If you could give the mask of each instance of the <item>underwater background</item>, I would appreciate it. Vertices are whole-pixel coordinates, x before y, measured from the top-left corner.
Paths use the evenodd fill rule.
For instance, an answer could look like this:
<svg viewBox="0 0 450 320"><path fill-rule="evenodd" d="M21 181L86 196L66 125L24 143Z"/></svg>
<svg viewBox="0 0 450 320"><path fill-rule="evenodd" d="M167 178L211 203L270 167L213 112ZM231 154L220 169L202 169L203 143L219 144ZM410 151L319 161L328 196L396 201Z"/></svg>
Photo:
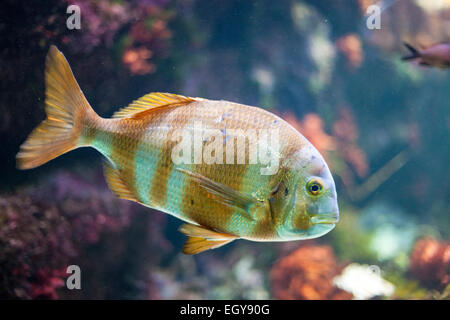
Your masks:
<svg viewBox="0 0 450 320"><path fill-rule="evenodd" d="M26 3L3 0L0 8L0 299L449 299L450 295L450 142L450 70L423 67L400 60L408 52L402 42L418 46L450 41L450 2L446 0L406 0L390 1L352 0L305 0L259 1L217 0L51 1ZM20 171L15 168L15 155L28 134L44 117L44 57L53 43L65 54L84 93L96 112L105 117L146 93L159 91L260 106L283 117L311 141L326 159L336 182L341 220L332 232L315 240L272 243L241 241L194 256L182 255L181 250L185 237L177 231L182 222L168 215L116 197L108 188L103 177L101 155L92 149L84 148L62 156L34 170ZM82 272L82 290L66 289L68 265L79 265ZM366 9L373 4L382 6L381 28L370 30L366 24ZM81 14L81 29L68 30L66 8L72 4L79 5Z"/></svg>

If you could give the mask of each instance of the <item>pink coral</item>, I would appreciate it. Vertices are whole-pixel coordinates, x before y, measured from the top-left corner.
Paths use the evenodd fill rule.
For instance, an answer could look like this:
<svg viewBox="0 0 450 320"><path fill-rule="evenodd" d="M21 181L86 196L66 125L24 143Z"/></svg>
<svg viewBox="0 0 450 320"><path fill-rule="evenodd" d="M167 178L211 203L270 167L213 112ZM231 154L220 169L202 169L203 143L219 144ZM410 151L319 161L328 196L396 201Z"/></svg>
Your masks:
<svg viewBox="0 0 450 320"><path fill-rule="evenodd" d="M67 275L63 271L71 259L78 255L79 250L86 244L97 242L102 232L107 230L116 231L129 224L132 203L117 198L108 190L104 184L90 183L71 174L60 173L48 180L41 182L41 188L22 191L17 192L11 195L0 197L0 249L0 280L3 284L0 288L0 297L33 298L57 298L57 290L63 283L63 278Z"/></svg>

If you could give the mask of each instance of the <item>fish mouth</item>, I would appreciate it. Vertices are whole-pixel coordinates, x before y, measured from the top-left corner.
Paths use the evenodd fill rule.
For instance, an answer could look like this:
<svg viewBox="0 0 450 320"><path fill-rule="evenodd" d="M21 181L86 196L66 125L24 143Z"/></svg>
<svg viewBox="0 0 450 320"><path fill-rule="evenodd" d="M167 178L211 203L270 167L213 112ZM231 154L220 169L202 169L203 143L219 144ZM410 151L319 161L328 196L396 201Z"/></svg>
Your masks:
<svg viewBox="0 0 450 320"><path fill-rule="evenodd" d="M311 217L311 222L314 224L330 224L334 225L335 224L339 221L339 214L337 213L328 213L326 214L318 214Z"/></svg>

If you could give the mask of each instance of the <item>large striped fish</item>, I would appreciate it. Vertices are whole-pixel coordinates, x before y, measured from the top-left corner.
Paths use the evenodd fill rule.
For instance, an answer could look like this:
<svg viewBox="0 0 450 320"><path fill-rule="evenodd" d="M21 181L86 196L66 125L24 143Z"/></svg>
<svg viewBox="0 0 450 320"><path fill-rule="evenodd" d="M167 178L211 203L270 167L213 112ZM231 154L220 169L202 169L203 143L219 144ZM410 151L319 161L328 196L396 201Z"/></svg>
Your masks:
<svg viewBox="0 0 450 320"><path fill-rule="evenodd" d="M78 85L64 56L55 46L51 46L47 56L45 73L46 91L45 107L47 118L30 134L17 155L17 166L21 169L33 168L78 147L93 147L106 157L104 172L110 189L120 198L131 200L172 215L186 222L179 230L188 237L183 248L183 253L192 254L219 247L236 239L245 239L255 241L286 241L319 237L333 229L339 217L334 181L322 156L303 136L282 119L263 109L225 101L215 101L164 93L152 93L144 96L118 112L110 119L101 118L92 109ZM267 173L269 162L249 160L254 154L253 144L266 147L266 155L271 154L275 170ZM247 133L257 133L259 138L264 130L277 134L277 144L265 143L245 137ZM186 142L196 140L201 139L193 148L203 150L198 158L198 152L191 155L187 148L179 148ZM216 135L211 138L198 130L198 121L208 129L215 129ZM237 138L229 134L236 131L244 134L244 143L239 145ZM178 161L181 155L196 161ZM236 141L236 147L230 141Z"/></svg>

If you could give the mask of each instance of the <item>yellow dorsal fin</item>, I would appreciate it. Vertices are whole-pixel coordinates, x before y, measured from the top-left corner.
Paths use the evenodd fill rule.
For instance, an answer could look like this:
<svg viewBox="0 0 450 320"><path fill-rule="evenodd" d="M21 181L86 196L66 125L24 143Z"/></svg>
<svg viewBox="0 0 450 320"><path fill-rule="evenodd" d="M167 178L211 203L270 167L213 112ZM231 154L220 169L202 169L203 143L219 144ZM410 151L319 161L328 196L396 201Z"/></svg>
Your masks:
<svg viewBox="0 0 450 320"><path fill-rule="evenodd" d="M138 200L124 183L120 175L120 170L113 168L109 162L105 161L104 166L104 173L107 183L109 187L118 198L139 202Z"/></svg>
<svg viewBox="0 0 450 320"><path fill-rule="evenodd" d="M210 249L214 249L222 246L238 238L238 237L229 234L221 233L205 228L201 226L197 226L192 224L185 224L180 227L179 231L184 234L188 236L188 238L185 243L183 247L183 253L188 254L196 254Z"/></svg>
<svg viewBox="0 0 450 320"><path fill-rule="evenodd" d="M155 92L146 95L134 101L126 107L114 113L113 118L124 118L128 117L137 119L143 117L157 108L174 107L179 106L186 105L196 100L192 98L174 94Z"/></svg>

